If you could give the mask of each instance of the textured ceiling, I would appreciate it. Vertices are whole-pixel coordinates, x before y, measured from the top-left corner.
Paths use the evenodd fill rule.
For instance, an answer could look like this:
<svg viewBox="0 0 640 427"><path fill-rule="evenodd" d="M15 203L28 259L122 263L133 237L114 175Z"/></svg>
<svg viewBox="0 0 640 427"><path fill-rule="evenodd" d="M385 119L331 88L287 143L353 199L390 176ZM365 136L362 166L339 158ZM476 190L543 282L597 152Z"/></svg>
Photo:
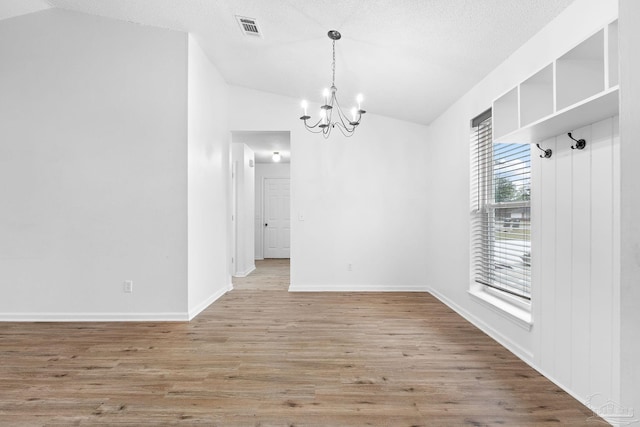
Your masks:
<svg viewBox="0 0 640 427"><path fill-rule="evenodd" d="M44 0L0 0L0 20L6 19L50 8L50 5Z"/></svg>
<svg viewBox="0 0 640 427"><path fill-rule="evenodd" d="M364 108L370 112L425 124L429 123L570 4L573 0L46 0L51 6L193 33L228 83L312 101L320 101L321 91L331 82L331 43L326 34L329 29L338 29L344 37L337 44L336 84L341 104L351 106L356 93L365 95ZM264 34L264 38L248 37L241 33L234 14L256 18ZM5 3L19 4L24 1L0 0L0 12ZM23 0L33 5L41 2Z"/></svg>

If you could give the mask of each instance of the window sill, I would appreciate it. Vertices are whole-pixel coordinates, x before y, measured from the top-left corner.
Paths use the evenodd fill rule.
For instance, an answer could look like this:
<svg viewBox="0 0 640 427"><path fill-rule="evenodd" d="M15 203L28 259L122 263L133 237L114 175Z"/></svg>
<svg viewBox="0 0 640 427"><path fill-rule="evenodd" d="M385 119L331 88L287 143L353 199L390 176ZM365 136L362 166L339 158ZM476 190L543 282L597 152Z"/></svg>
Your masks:
<svg viewBox="0 0 640 427"><path fill-rule="evenodd" d="M531 313L530 311L495 295L480 288L481 289L471 289L468 292L475 300L497 313L510 320L517 325L528 331L530 331L533 325Z"/></svg>

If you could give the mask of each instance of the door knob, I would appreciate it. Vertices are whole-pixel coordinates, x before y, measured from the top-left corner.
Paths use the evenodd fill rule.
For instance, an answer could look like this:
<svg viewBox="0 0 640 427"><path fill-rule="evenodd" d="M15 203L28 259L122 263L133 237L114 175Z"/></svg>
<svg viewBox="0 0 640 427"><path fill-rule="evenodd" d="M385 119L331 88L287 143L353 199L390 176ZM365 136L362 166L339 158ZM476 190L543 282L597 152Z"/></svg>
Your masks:
<svg viewBox="0 0 640 427"><path fill-rule="evenodd" d="M264 226L267 227L268 225L269 224L265 223Z"/></svg>

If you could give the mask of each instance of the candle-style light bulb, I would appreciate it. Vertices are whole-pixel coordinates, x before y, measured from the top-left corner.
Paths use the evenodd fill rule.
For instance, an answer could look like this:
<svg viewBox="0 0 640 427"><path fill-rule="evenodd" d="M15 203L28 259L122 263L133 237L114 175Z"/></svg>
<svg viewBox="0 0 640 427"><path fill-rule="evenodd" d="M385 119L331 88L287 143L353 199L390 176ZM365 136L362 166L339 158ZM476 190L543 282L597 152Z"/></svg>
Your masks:
<svg viewBox="0 0 640 427"><path fill-rule="evenodd" d="M325 105L328 105L329 91L326 87L323 91L323 96L325 101Z"/></svg>
<svg viewBox="0 0 640 427"><path fill-rule="evenodd" d="M320 112L321 123L324 124L326 124L327 118L327 114L325 109L321 109Z"/></svg>
<svg viewBox="0 0 640 427"><path fill-rule="evenodd" d="M301 102L301 106L303 109L304 116L307 116L307 112L308 104L306 100L304 100Z"/></svg>
<svg viewBox="0 0 640 427"><path fill-rule="evenodd" d="M361 110L362 108L361 104L362 104L363 99L363 95L362 94L358 94L356 98L356 100L358 104L358 110Z"/></svg>
<svg viewBox="0 0 640 427"><path fill-rule="evenodd" d="M356 122L357 112L357 110L354 106L351 110L352 117L352 121L355 122Z"/></svg>

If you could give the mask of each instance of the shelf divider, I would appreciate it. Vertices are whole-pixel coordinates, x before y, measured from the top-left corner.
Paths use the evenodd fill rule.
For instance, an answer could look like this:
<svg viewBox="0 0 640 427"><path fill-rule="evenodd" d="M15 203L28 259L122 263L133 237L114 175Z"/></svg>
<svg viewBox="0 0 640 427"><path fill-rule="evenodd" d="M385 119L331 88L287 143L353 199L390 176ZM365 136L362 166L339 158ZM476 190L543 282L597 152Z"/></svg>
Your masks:
<svg viewBox="0 0 640 427"><path fill-rule="evenodd" d="M553 114L554 110L553 69L553 64L550 64L520 84L520 120L521 126L525 126L549 115Z"/></svg>

